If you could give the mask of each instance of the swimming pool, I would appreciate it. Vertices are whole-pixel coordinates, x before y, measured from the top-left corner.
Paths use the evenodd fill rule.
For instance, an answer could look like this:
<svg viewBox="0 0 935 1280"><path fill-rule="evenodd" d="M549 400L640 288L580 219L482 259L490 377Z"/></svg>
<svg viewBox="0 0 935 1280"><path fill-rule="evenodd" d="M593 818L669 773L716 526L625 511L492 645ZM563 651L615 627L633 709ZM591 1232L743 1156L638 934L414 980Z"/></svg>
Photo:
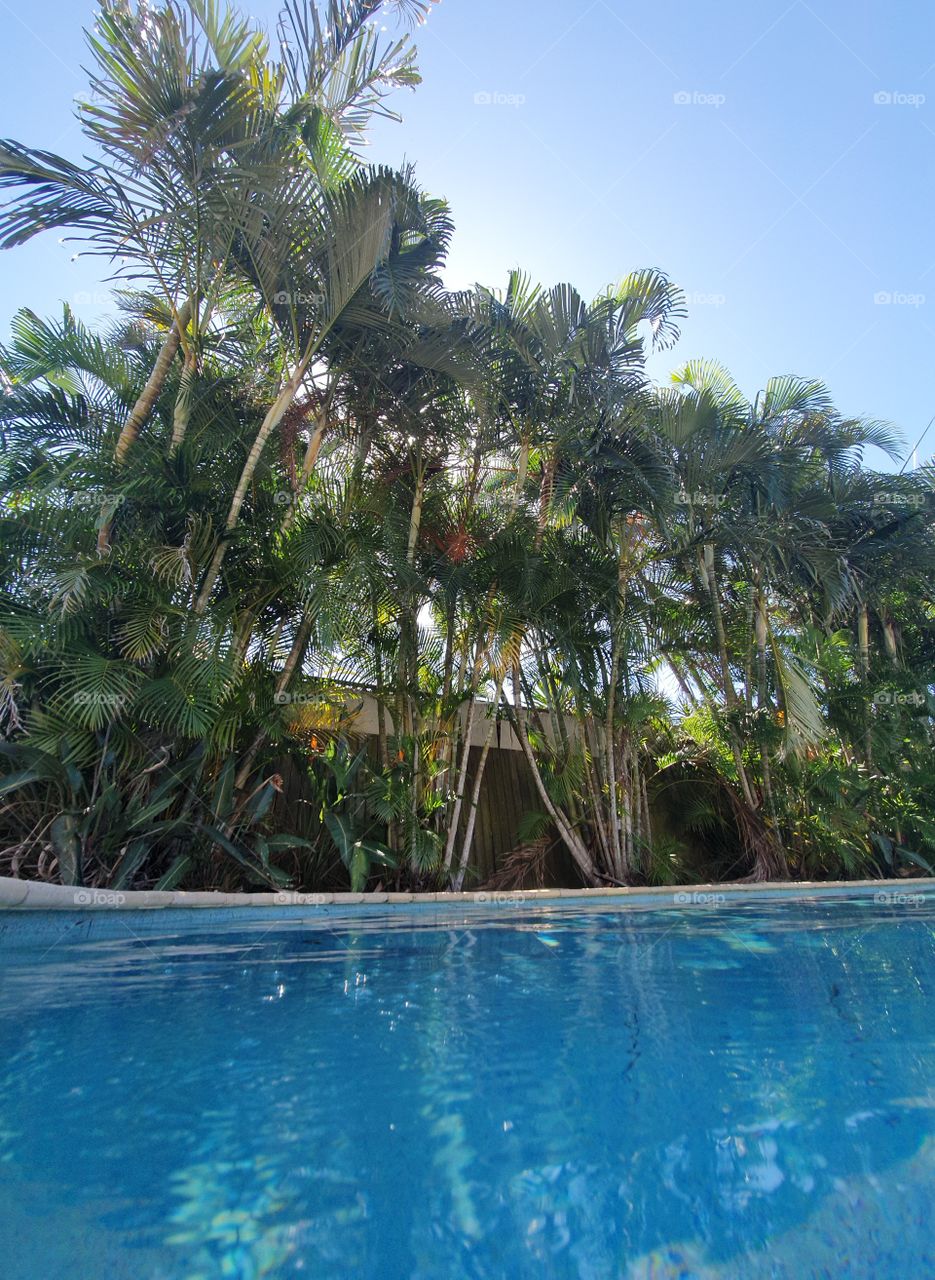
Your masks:
<svg viewBox="0 0 935 1280"><path fill-rule="evenodd" d="M931 1204L935 1175L935 1014L932 1003L935 893L899 895L693 897L665 909L600 900L380 909L357 912L233 912L220 922L193 912L105 913L88 922L52 913L7 913L0 994L0 1269L5 1280L212 1280L216 1277L446 1277L627 1277L918 1277L935 1273Z"/></svg>

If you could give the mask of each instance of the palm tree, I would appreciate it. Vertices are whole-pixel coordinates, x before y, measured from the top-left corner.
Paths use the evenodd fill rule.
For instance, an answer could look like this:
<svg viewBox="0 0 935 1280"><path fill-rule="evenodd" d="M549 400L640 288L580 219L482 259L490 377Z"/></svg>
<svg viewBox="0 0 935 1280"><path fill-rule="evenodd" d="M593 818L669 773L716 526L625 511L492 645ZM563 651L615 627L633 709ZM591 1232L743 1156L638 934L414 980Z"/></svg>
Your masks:
<svg viewBox="0 0 935 1280"><path fill-rule="evenodd" d="M519 446L516 486L518 510L523 511L530 456L537 455L540 469L531 560L524 577L536 579L536 562L543 560L547 531L563 502L568 512L575 479L570 455L586 439L598 450L610 437L618 440L618 457L631 465L629 508L634 514L651 500L658 469L653 470L649 449L631 448L639 434L638 409L648 387L644 366L644 340L639 326L648 325L653 345L664 347L676 337L681 295L659 272L643 272L632 275L588 306L570 286L559 286L546 293L531 289L514 274L503 297L490 297L491 316L510 339L511 348L500 363L499 412L512 427ZM529 623L525 619L518 627L513 647L511 719L544 806L587 882L595 883L601 874L572 814L554 801L538 763L529 728L529 682L524 689L522 650ZM608 756L609 774L603 784L610 801L611 865L620 871L619 828L615 815L620 781L618 766ZM554 605L553 588L539 584L540 601L526 595L524 605L536 618L538 605Z"/></svg>
<svg viewBox="0 0 935 1280"><path fill-rule="evenodd" d="M0 185L16 191L0 217L0 247L12 247L47 229L65 228L90 252L113 264L118 278L153 291L165 307L167 326L163 345L116 441L116 457L122 462L152 410L178 349L184 352L184 371L176 401L171 448L183 439L198 372L200 344L232 279L255 279L271 266L262 260L271 250L279 266L282 248L275 241L313 228L323 199L353 175L358 163L351 147L373 114L390 114L385 97L395 89L419 82L409 39L382 39L372 20L384 7L421 19L429 0L358 0L341 5L332 0L323 18L310 0L287 0L279 22L282 61L270 59L268 38L229 6L190 0L155 10L118 0L104 0L88 44L94 61L92 101L79 107L80 125L98 157L81 165L10 140L0 144ZM298 233L296 218L308 221Z"/></svg>

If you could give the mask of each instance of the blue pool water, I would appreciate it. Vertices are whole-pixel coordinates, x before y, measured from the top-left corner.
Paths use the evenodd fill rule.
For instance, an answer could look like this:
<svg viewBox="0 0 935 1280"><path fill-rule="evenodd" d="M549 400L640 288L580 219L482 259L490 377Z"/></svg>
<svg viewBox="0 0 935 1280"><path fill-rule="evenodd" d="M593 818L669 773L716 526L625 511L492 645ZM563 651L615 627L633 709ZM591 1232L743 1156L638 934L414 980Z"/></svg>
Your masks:
<svg viewBox="0 0 935 1280"><path fill-rule="evenodd" d="M3 1280L213 1280L217 1277L439 1278L794 1278L839 1276L907 1280L935 1274L935 1009L932 1004L935 897L880 905L870 897L698 903L660 910L607 905L399 910L372 908L364 918L247 916L222 926L182 913L96 917L94 928L52 915L17 921L0 949L0 1262ZM28 946L21 929L39 928Z"/></svg>

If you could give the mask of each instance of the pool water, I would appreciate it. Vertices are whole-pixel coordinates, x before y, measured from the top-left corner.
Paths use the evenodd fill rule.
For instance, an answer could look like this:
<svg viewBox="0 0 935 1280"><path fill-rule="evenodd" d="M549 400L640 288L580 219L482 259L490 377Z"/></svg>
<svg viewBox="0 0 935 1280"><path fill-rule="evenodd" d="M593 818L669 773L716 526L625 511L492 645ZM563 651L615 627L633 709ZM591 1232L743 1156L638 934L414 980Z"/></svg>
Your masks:
<svg viewBox="0 0 935 1280"><path fill-rule="evenodd" d="M37 940L23 940L23 914L0 950L0 1272L5 1280L213 1280L217 1277L520 1278L860 1277L901 1280L935 1274L935 1007L932 1002L935 894L877 903L872 897L765 899L640 908L603 903L370 910L366 916L239 912L233 924L199 923L197 913L99 914L93 926L45 914Z"/></svg>

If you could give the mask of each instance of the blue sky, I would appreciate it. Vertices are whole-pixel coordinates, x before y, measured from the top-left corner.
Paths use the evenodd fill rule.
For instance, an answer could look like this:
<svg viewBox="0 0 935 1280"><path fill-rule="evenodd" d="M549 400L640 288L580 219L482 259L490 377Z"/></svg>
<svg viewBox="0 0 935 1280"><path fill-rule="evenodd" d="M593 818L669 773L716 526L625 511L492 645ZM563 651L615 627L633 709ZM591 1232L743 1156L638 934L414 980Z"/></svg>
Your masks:
<svg viewBox="0 0 935 1280"><path fill-rule="evenodd" d="M422 187L449 199L458 228L447 274L450 285L501 284L516 265L546 284L568 279L589 296L638 266L660 266L688 292L690 313L677 348L652 361L659 379L688 358L719 358L751 396L771 374L794 373L824 378L844 413L889 419L912 446L935 411L926 380L935 339L935 6L920 0L889 6L874 0L678 0L639 5L626 0L443 0L418 34L423 87L397 100L406 121L373 130L370 157L390 163L414 161ZM81 25L94 9L88 0L0 0L0 26L6 57L0 88L0 133L74 157L82 145L71 115L74 95L84 87ZM0 257L0 329L20 304L50 313L66 298L89 321L107 310L101 262L70 259L72 251L50 236ZM272 0L251 0L242 7L265 19L277 9ZM919 454L925 460L935 451L935 425Z"/></svg>

